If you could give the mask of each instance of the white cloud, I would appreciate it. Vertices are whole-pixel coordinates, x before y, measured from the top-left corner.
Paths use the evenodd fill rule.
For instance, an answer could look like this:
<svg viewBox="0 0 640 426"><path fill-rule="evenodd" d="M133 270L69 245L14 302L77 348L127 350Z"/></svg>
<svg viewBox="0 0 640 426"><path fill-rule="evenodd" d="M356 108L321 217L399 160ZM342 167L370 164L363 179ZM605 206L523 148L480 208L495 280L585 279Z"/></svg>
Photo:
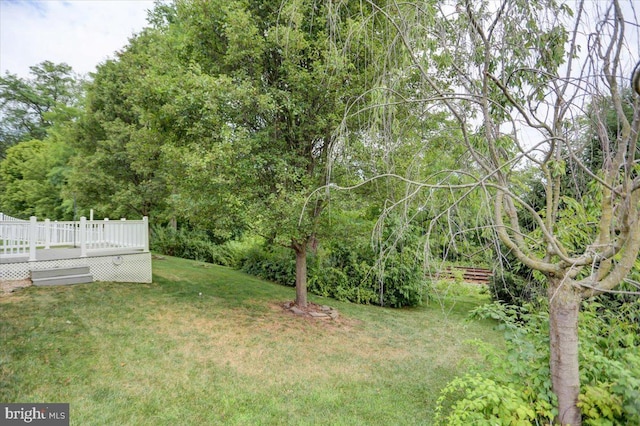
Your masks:
<svg viewBox="0 0 640 426"><path fill-rule="evenodd" d="M51 0L0 0L0 73L10 72L23 77L28 76L30 66L49 60L56 63L64 62L72 66L75 72L82 74L93 72L98 64L114 57L115 53L126 45L130 37L146 26L147 10L153 8L153 0L69 0L65 1Z"/></svg>

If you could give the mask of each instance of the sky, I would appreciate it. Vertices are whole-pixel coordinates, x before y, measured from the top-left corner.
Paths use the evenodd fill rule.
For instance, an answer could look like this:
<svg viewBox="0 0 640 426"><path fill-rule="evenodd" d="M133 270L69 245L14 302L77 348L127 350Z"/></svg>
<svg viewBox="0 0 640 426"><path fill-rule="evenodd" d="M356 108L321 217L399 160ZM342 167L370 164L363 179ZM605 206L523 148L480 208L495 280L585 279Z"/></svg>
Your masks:
<svg viewBox="0 0 640 426"><path fill-rule="evenodd" d="M7 71L24 78L29 78L29 67L47 60L57 63L64 62L71 66L76 73L84 75L95 71L97 65L115 56L115 52L127 45L129 38L146 26L147 10L153 8L154 0L0 0L0 72L3 76Z"/></svg>

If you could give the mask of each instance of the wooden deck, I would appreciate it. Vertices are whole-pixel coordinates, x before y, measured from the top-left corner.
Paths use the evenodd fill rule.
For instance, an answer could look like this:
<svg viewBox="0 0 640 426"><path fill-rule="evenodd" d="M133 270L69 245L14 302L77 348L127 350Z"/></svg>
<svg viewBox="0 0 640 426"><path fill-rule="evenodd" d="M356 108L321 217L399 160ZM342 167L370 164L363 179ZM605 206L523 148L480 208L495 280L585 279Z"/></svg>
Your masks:
<svg viewBox="0 0 640 426"><path fill-rule="evenodd" d="M449 267L439 272L436 276L437 279L441 279L452 280L456 278L456 276L461 276L462 280L466 282L481 284L489 284L491 278L494 273L490 270L485 268L471 267L457 266L455 267Z"/></svg>
<svg viewBox="0 0 640 426"><path fill-rule="evenodd" d="M79 221L38 221L35 216L26 221L0 214L0 241L0 281L14 281L32 279L32 272L55 269L56 273L81 267L90 269L88 274L96 281L129 282L152 283L152 261L149 246L148 220L145 216L140 220L94 220L81 217Z"/></svg>
<svg viewBox="0 0 640 426"><path fill-rule="evenodd" d="M46 261L70 259L81 259L81 249L71 247L68 248L36 249L36 261ZM145 251L141 249L121 248L113 248L109 249L91 250L87 252L88 257L113 256L131 254L142 253ZM0 255L0 264L19 263L25 263L29 262L29 256L10 256Z"/></svg>
<svg viewBox="0 0 640 426"><path fill-rule="evenodd" d="M31 280L33 271L56 269L65 270L71 268L84 267L89 269L89 273L94 281L122 282L135 283L152 283L152 258L150 252L142 249L128 248L111 248L87 250L87 257L81 257L81 248L68 248L42 249L36 250L36 259L30 261L28 256L0 256L0 282Z"/></svg>

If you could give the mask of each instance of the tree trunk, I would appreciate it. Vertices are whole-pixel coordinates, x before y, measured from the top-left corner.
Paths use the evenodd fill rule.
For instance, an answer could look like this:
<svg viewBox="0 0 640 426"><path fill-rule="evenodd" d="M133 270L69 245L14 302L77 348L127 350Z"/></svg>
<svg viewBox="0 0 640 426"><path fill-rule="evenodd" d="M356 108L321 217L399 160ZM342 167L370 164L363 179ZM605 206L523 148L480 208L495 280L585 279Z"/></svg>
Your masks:
<svg viewBox="0 0 640 426"><path fill-rule="evenodd" d="M296 298L295 303L298 307L303 308L307 307L307 278L306 249L307 243L294 243L293 246L296 256Z"/></svg>
<svg viewBox="0 0 640 426"><path fill-rule="evenodd" d="M556 420L558 424L576 426L581 425L581 413L577 405L580 388L578 348L578 316L581 299L579 292L572 285L569 279L550 278L548 294L550 305L549 319L550 323L550 364L552 384L552 389L558 399L558 416Z"/></svg>

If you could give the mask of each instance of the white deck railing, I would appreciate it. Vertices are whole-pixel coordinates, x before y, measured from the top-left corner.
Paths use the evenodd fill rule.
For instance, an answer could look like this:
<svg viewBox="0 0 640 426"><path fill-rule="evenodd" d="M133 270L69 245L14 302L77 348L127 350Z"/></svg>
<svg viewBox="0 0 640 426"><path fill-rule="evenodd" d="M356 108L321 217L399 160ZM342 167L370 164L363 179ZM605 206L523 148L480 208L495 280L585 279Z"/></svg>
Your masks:
<svg viewBox="0 0 640 426"><path fill-rule="evenodd" d="M5 221L19 221L23 222L25 221L20 219L1 213L0 211L0 222Z"/></svg>
<svg viewBox="0 0 640 426"><path fill-rule="evenodd" d="M36 248L49 249L55 247L79 247L81 251L81 257L86 257L94 251L129 249L149 250L148 231L148 220L146 216L141 220L126 220L112 221L108 219L100 220L88 220L82 216L79 222L62 222L46 220L38 222L36 217L31 217L29 221L25 221L0 214L0 255L7 256L28 256L30 261L36 261Z"/></svg>

